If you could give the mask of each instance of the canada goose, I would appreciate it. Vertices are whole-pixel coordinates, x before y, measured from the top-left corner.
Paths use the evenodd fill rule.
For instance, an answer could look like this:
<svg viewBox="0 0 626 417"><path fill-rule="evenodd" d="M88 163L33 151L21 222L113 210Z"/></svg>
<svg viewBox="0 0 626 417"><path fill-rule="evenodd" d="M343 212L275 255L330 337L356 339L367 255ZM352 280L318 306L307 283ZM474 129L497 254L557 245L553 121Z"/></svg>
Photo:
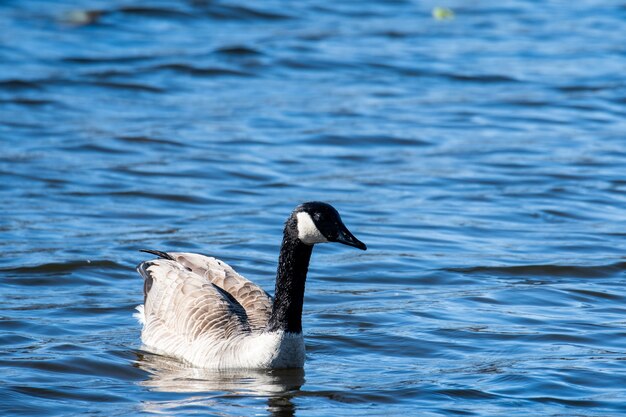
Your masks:
<svg viewBox="0 0 626 417"><path fill-rule="evenodd" d="M304 365L305 353L301 321L306 276L314 243L336 242L366 250L366 245L353 236L343 223L338 212L331 205L321 202L307 202L296 207L286 222L278 263L274 300L260 287L240 275L223 262L214 258L192 253L179 253L144 250L161 258L140 263L137 270L144 279L144 304L137 307L137 317L143 325L141 337L147 348L161 354L178 357L198 367L218 369L239 368L273 369L280 368L300 368Z"/></svg>

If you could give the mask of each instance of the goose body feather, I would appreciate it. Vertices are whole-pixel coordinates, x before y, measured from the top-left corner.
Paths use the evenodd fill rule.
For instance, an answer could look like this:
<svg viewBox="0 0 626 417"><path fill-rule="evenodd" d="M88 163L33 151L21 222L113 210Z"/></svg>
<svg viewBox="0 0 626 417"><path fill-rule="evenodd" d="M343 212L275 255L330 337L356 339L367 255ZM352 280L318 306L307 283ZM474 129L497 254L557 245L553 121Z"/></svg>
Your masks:
<svg viewBox="0 0 626 417"><path fill-rule="evenodd" d="M290 368L303 366L305 354L302 334L282 331L264 331L271 313L272 301L269 295L260 287L238 274L227 264L214 258L192 253L167 253L168 259L160 259L144 262L137 267L149 287L143 305L138 307L138 317L143 326L141 337L144 344L151 350L165 355L177 357L199 367L220 369L227 368Z"/></svg>

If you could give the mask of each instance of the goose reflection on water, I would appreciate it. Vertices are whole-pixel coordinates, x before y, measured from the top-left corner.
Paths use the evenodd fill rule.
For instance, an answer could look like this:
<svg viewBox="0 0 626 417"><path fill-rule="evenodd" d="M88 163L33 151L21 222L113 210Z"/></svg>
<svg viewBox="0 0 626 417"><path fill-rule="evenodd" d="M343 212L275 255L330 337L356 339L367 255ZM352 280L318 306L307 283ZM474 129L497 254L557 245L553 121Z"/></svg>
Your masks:
<svg viewBox="0 0 626 417"><path fill-rule="evenodd" d="M221 408L220 404L225 398L232 402L233 398L260 397L267 397L267 410L271 416L284 417L294 416L296 408L292 401L305 381L303 369L268 370L235 370L219 371L196 368L172 358L150 353L138 351L135 366L148 373L148 378L138 383L149 390L161 393L196 394L181 398L163 399L143 402L144 412L163 414L170 414L180 407L192 407L208 410Z"/></svg>

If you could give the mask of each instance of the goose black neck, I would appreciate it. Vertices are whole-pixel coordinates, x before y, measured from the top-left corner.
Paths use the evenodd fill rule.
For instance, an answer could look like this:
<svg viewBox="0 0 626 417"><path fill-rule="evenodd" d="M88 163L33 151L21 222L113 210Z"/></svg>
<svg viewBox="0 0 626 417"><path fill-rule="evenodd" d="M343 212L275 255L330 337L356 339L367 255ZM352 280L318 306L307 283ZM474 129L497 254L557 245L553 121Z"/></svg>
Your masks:
<svg viewBox="0 0 626 417"><path fill-rule="evenodd" d="M267 328L268 331L274 331L281 330L292 333L302 333L302 327L301 321L306 277L313 246L302 243L297 237L297 223L290 218L286 225L279 257L275 291L273 307Z"/></svg>

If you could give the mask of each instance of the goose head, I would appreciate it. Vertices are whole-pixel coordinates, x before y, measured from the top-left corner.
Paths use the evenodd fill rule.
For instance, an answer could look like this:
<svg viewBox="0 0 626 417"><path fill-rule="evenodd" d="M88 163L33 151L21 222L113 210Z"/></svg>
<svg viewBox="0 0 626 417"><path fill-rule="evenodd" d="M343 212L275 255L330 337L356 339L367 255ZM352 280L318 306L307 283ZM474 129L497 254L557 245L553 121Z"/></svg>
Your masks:
<svg viewBox="0 0 626 417"><path fill-rule="evenodd" d="M357 239L347 228L342 221L340 216L336 209L327 203L319 202L308 202L300 205L293 212L292 217L295 217L297 236L300 241L308 245L313 245L318 243L335 242L358 248L365 251L367 248L365 244Z"/></svg>

